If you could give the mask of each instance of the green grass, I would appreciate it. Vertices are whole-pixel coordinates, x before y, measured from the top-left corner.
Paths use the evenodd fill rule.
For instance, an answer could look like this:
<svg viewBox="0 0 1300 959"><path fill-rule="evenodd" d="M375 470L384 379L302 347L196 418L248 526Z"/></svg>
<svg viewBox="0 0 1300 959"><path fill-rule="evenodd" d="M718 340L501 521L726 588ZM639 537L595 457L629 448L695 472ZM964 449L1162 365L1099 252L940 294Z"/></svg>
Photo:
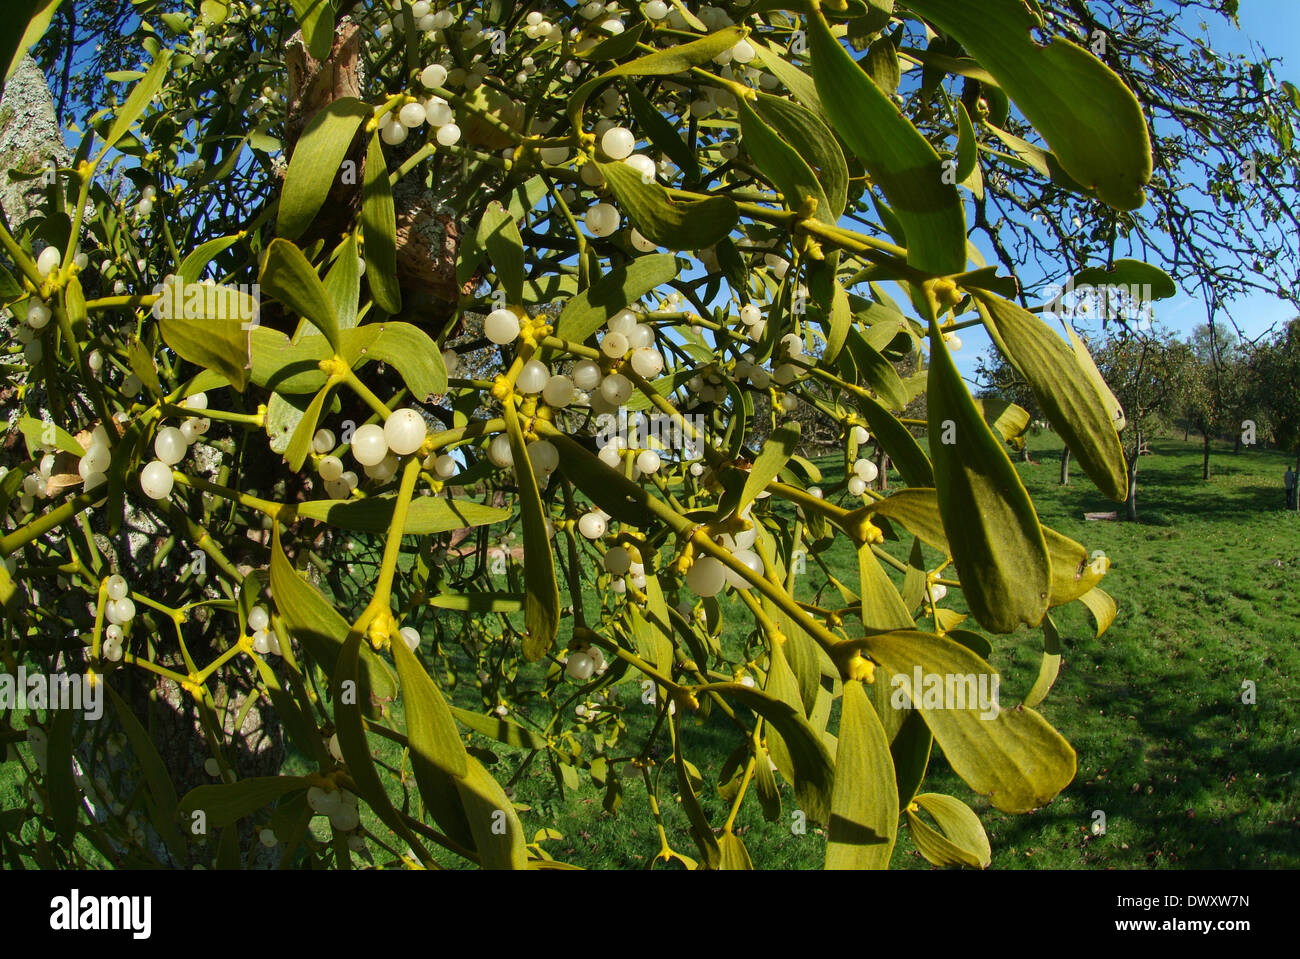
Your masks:
<svg viewBox="0 0 1300 959"><path fill-rule="evenodd" d="M1300 715L1292 679L1300 668L1300 516L1281 510L1284 457L1268 451L1215 449L1212 480L1200 480L1200 444L1156 439L1139 475L1140 523L1084 521L1083 513L1115 509L1076 468L1072 486L1057 486L1060 442L1049 433L1031 441L1035 464L1016 464L1044 523L1108 555L1113 566L1102 585L1120 604L1115 624L1098 640L1086 611L1077 603L1052 613L1063 634L1064 661L1056 684L1039 710L1078 751L1079 774L1054 802L1030 815L1010 816L989 808L935 755L923 791L954 794L976 809L991 838L994 868L1300 867L1300 821L1297 817ZM603 793L583 776L577 789L566 789L541 756L515 777L515 798L527 835L549 827L563 836L544 845L555 858L592 868L645 868L660 846L640 773L627 767L617 816L602 809ZM790 786L782 784L782 813L775 823L764 822L755 796L747 796L736 823L756 868L821 868L825 838L811 823L802 835L790 828L796 806ZM700 798L711 823L720 828L730 810L714 789L721 764L740 740L736 729L716 712L706 720L683 716L684 751L703 776ZM654 719L634 678L615 688L610 701L623 711L629 734L618 744L600 744L575 720L568 724L588 760L597 752L622 759L638 751ZM1002 705L1018 703L1037 673L1043 640L1037 630L994 638L993 664L1003 673ZM667 835L675 850L698 859L680 804L666 735L651 753ZM436 664L435 677L446 686L447 667L461 672L451 698L466 709L486 708L467 661L450 658ZM738 656L753 625L737 600L724 598L724 649ZM840 580L856 585L856 556L842 537L823 557ZM489 767L502 783L519 772L519 752L475 737L498 760ZM914 849L903 827L893 861L895 868L931 868ZM526 700L512 718L533 726L550 714L550 703ZM12 764L0 766L0 808L12 808L16 795ZM824 578L811 559L798 596L809 600ZM374 739L378 761L400 768L402 754L386 740ZM589 616L614 597L589 592L584 596ZM1105 835L1090 834L1095 809L1106 814ZM1241 703L1244 680L1255 683L1257 704ZM944 605L964 612L961 593L953 589ZM829 489L839 465L822 460ZM306 765L294 755L284 772L306 772ZM385 776L395 801L402 801L395 777ZM911 540L886 545L903 557ZM312 831L321 839L328 833L319 817ZM365 823L385 834L368 812ZM455 856L437 858L455 868Z"/></svg>

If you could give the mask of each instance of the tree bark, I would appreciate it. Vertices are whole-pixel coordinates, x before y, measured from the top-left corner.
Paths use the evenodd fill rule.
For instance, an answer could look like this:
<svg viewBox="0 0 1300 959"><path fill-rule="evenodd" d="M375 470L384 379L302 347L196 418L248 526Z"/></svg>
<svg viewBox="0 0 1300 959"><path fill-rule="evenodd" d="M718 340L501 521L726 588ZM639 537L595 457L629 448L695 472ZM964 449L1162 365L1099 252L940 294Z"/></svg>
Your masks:
<svg viewBox="0 0 1300 959"><path fill-rule="evenodd" d="M1062 453L1060 464L1060 468L1059 485L1068 486L1070 482L1070 465L1071 453L1069 447L1064 447Z"/></svg>
<svg viewBox="0 0 1300 959"><path fill-rule="evenodd" d="M1203 480L1208 480L1210 477L1210 436L1207 430L1203 432Z"/></svg>
<svg viewBox="0 0 1300 959"><path fill-rule="evenodd" d="M1141 447L1141 431L1135 431L1135 442L1131 453L1128 458L1128 494L1126 500L1126 520L1131 521L1137 521L1137 477L1139 461L1139 451Z"/></svg>

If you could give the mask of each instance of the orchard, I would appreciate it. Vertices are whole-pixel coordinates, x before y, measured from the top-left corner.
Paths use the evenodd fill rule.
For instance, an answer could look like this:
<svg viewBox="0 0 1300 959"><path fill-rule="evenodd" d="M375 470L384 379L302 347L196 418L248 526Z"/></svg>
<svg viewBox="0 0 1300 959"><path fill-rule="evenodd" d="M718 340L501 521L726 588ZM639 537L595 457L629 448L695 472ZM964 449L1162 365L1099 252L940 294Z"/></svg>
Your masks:
<svg viewBox="0 0 1300 959"><path fill-rule="evenodd" d="M81 677L83 700L104 696L101 718L33 702L0 707L0 767L21 784L23 824L2 840L5 862L63 866L560 867L547 817L514 793L524 767L550 769L559 792L595 788L615 816L633 780L659 828L642 839L652 866L762 868L734 824L744 807L821 837L827 868L888 868L901 829L930 863L985 868L991 844L973 806L1028 814L1071 787L1077 755L1049 719L1061 648L1053 611L1082 602L1103 631L1114 616L1103 555L1043 525L1008 453L1030 422L1020 406L974 399L954 360L964 330L981 325L1099 490L1125 500L1124 414L1074 329L1046 317L1006 264L987 264L967 233L973 209L1009 169L1121 225L1143 205L1153 163L1144 109L1087 37L1015 0L759 0L747 3L133 2L133 28L146 56L112 74L67 163L21 173L42 188L38 211L1 227L0 296L13 331L5 367L12 426L0 488L4 670ZM41 39L56 4L25 1L7 12L5 64ZM1042 652L1032 689L999 688L998 651L1032 633ZM1114 284L1147 283L1159 268L1126 258L1093 270ZM927 769L939 756L970 789L956 797L927 790ZM802 445L813 424L837 437L832 474Z"/></svg>

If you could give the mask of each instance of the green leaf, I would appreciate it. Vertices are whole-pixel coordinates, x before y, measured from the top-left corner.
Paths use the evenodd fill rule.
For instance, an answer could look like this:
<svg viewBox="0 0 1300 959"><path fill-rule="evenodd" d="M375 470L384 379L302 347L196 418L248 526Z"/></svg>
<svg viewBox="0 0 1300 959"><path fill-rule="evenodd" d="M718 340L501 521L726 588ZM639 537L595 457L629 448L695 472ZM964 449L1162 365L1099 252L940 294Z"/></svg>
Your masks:
<svg viewBox="0 0 1300 959"><path fill-rule="evenodd" d="M931 362L928 379L928 418L939 510L966 601L977 620L992 632L1009 633L1021 623L1037 626L1046 611L1050 592L1050 570L1047 549L1034 507L1010 459L977 410L947 350L936 323L930 321Z"/></svg>
<svg viewBox="0 0 1300 959"><path fill-rule="evenodd" d="M878 88L887 95L895 94L902 78L897 49L891 39L886 35L882 35L870 44L863 68Z"/></svg>
<svg viewBox="0 0 1300 959"><path fill-rule="evenodd" d="M898 521L910 532L932 547L951 556L951 548L943 527L935 490L921 488L911 488L895 492L850 514L845 525L853 523L861 516L876 514ZM1081 544L1048 527L1041 526L1051 568L1051 585L1049 593L1049 605L1054 607L1077 599L1100 581L1101 574L1092 569L1087 552Z"/></svg>
<svg viewBox="0 0 1300 959"><path fill-rule="evenodd" d="M468 770L466 776L455 780L455 785L463 804L466 818L480 854L482 867L486 869L523 869L527 867L526 841L523 828L511 803L498 783L473 756L467 756Z"/></svg>
<svg viewBox="0 0 1300 959"><path fill-rule="evenodd" d="M719 870L753 870L752 862L743 841L731 831L727 830L718 839L720 854Z"/></svg>
<svg viewBox="0 0 1300 959"><path fill-rule="evenodd" d="M229 13L229 0L202 0L200 7L204 23L211 24L224 22Z"/></svg>
<svg viewBox="0 0 1300 959"><path fill-rule="evenodd" d="M118 112L105 137L105 145L102 152L106 153L123 137L140 117L161 88L166 78L172 57L172 50L164 49L159 51L145 76L137 82L125 103Z"/></svg>
<svg viewBox="0 0 1300 959"><path fill-rule="evenodd" d="M447 704L419 661L403 640L399 639L391 644L406 713L406 725L412 765L418 780L421 767L433 768L454 776L464 776L468 769L466 752L454 719Z"/></svg>
<svg viewBox="0 0 1300 959"><path fill-rule="evenodd" d="M833 284L833 290L830 309L824 322L826 337L826 345L822 355L827 362L833 362L840 354L852 326L853 319L850 307L850 298L836 279Z"/></svg>
<svg viewBox="0 0 1300 959"><path fill-rule="evenodd" d="M770 822L779 822L781 811L781 803L778 785L770 765L766 751L760 751L756 758L754 769L756 791L765 821Z"/></svg>
<svg viewBox="0 0 1300 959"><path fill-rule="evenodd" d="M769 598L765 596L761 600L762 608L777 624L787 641L780 646L780 654L793 674L797 683L797 700L802 704L805 716L811 718L821 689L821 679L824 672L834 672L833 663L809 635Z"/></svg>
<svg viewBox="0 0 1300 959"><path fill-rule="evenodd" d="M1028 428L1030 421L1030 415L1027 411L1013 403L992 397L972 399L985 422L1008 442L1023 435Z"/></svg>
<svg viewBox="0 0 1300 959"><path fill-rule="evenodd" d="M805 720L801 711L765 693L738 683L711 684L710 690L737 700L763 717L779 735L790 756L793 769L792 783L800 807L811 820L827 824L831 811L831 798L834 776L834 767L826 746L819 734Z"/></svg>
<svg viewBox="0 0 1300 959"><path fill-rule="evenodd" d="M962 801L947 795L929 793L915 796L916 805L931 815L942 831L938 833L927 825L910 808L907 815L909 827L915 846L927 860L939 866L962 865L983 869L991 864L991 849L987 835L976 814Z"/></svg>
<svg viewBox="0 0 1300 959"><path fill-rule="evenodd" d="M287 170L280 199L276 231L278 236L291 240L296 239L306 231L324 203L360 126L374 115L373 107L352 96L333 101L315 114L307 125L296 145Z"/></svg>
<svg viewBox="0 0 1300 959"><path fill-rule="evenodd" d="M860 583L861 615L865 627L876 630L885 629L911 628L915 625L906 604L868 543L858 548L858 559Z"/></svg>
<svg viewBox="0 0 1300 959"><path fill-rule="evenodd" d="M291 0L295 16L299 23L305 45L312 58L318 61L325 61L329 57L334 41L334 14L332 0Z"/></svg>
<svg viewBox="0 0 1300 959"><path fill-rule="evenodd" d="M620 59L632 52L648 23L642 20L621 33L606 37L583 53L574 52L574 56L578 59L600 62Z"/></svg>
<svg viewBox="0 0 1300 959"><path fill-rule="evenodd" d="M858 330L850 330L845 342L859 374L859 382L871 388L888 410L902 410L909 402L903 383L892 364L866 342Z"/></svg>
<svg viewBox="0 0 1300 959"><path fill-rule="evenodd" d="M955 174L958 183L964 183L972 174L976 168L978 160L978 150L974 129L964 103L959 100L956 104L956 112L958 123L958 160Z"/></svg>
<svg viewBox="0 0 1300 959"><path fill-rule="evenodd" d="M401 311L401 295L397 277L396 232L395 208L380 138L377 132L369 142L363 183L361 221L365 244L366 277L376 308L391 316Z"/></svg>
<svg viewBox="0 0 1300 959"><path fill-rule="evenodd" d="M50 810L56 833L69 843L74 842L80 798L74 779L72 763L72 740L74 712L69 709L49 710L53 715L49 734L45 785L50 799Z"/></svg>
<svg viewBox="0 0 1300 959"><path fill-rule="evenodd" d="M320 361L328 358L333 352L322 336L305 336L295 343L291 343L288 336L267 326L258 325L250 333L251 370L250 378L256 385L278 393L297 395L317 392L328 378L319 366Z"/></svg>
<svg viewBox="0 0 1300 959"><path fill-rule="evenodd" d="M403 535L426 535L490 524L509 519L512 512L463 499L451 499L430 495L421 495L410 500ZM358 500L308 500L297 505L298 514L338 528L362 532L383 533L390 528L396 500L395 494L381 494Z"/></svg>
<svg viewBox="0 0 1300 959"><path fill-rule="evenodd" d="M1050 615L1046 615L1043 620L1044 650L1039 672L1033 685L1023 700L1025 706L1034 707L1041 703L1053 685L1058 674L1061 661L1061 650L1059 633Z"/></svg>
<svg viewBox="0 0 1300 959"><path fill-rule="evenodd" d="M274 535L270 567L270 581L275 604L288 629L327 676L333 676L350 629L349 625L335 610L332 604L296 573L286 557L280 544L278 524ZM377 719L383 714L382 703L393 700L397 693L396 676L368 645L359 652L360 671L356 699L367 717Z"/></svg>
<svg viewBox="0 0 1300 959"><path fill-rule="evenodd" d="M815 171L828 203L833 224L843 213L847 202L848 170L843 151L829 127L816 113L795 102L760 92L752 105L754 112L788 143L797 150Z"/></svg>
<svg viewBox="0 0 1300 959"><path fill-rule="evenodd" d="M300 471L307 456L310 451L322 410L333 388L328 386L319 391L313 398L294 428L284 455L290 470L296 473Z"/></svg>
<svg viewBox="0 0 1300 959"><path fill-rule="evenodd" d="M209 369L223 376L239 392L243 391L249 379L251 359L251 331L257 324L255 302L240 290L230 287L197 284L189 287L187 293L182 297L179 285L166 287L161 299L155 305L155 315L159 317L159 327L165 344L183 358L205 369Z"/></svg>
<svg viewBox="0 0 1300 959"><path fill-rule="evenodd" d="M582 112L586 101L593 92L609 80L619 76L666 76L686 72L692 67L708 63L714 56L734 46L745 35L742 27L732 26L695 41L674 45L617 66L586 82L574 92L568 103L568 116L575 129L583 129Z"/></svg>
<svg viewBox="0 0 1300 959"><path fill-rule="evenodd" d="M925 272L940 274L959 273L966 265L965 219L961 199L954 185L944 183L942 161L933 148L837 41L819 10L807 18L814 77L819 95L835 129L857 155L880 188L907 232L908 265Z"/></svg>
<svg viewBox="0 0 1300 959"><path fill-rule="evenodd" d="M453 706L449 708L454 717L472 730L504 744L518 748L542 751L548 748L546 739L517 724L495 715L483 715Z"/></svg>
<svg viewBox="0 0 1300 959"><path fill-rule="evenodd" d="M1092 614L1096 622L1096 636L1099 637L1109 628L1117 614L1117 607L1115 601L1103 590L1098 587L1094 587L1079 597Z"/></svg>
<svg viewBox="0 0 1300 959"><path fill-rule="evenodd" d="M869 430L879 441L906 483L912 487L932 487L934 483L933 468L929 458L906 426L881 404L869 397L857 393L854 398L867 423Z"/></svg>
<svg viewBox="0 0 1300 959"><path fill-rule="evenodd" d="M699 774L693 775L694 767L689 765L682 753L680 734L680 716L671 715L669 722L673 751L673 757L681 804L690 824L690 833L707 867L717 869L720 865L720 851L718 841L697 796L695 784ZM612 812L610 798L607 793L605 809ZM620 785L614 805L621 800L622 789ZM611 791L619 780L611 776Z"/></svg>
<svg viewBox="0 0 1300 959"><path fill-rule="evenodd" d="M900 808L905 808L912 800L925 778L933 745L933 736L919 713L915 711L907 711L899 725L890 746L892 760L894 764ZM890 690L879 680L876 684L876 707L884 725L888 716L898 714L889 705Z"/></svg>
<svg viewBox="0 0 1300 959"><path fill-rule="evenodd" d="M814 218L833 226L837 219L817 176L801 154L756 114L744 98L739 98L737 107L744 143L755 163L773 185L782 193L787 207L798 211L806 199L815 200Z"/></svg>
<svg viewBox="0 0 1300 959"><path fill-rule="evenodd" d="M511 613L522 612L524 605L524 598L522 594L497 593L483 593L475 592L466 594L442 594L428 598L429 605L436 608L475 613Z"/></svg>
<svg viewBox="0 0 1300 959"><path fill-rule="evenodd" d="M1047 527L1042 527L1051 565L1051 586L1049 604L1053 607L1065 604L1081 597L1093 589L1104 575L1093 567L1086 549L1076 541Z"/></svg>
<svg viewBox="0 0 1300 959"><path fill-rule="evenodd" d="M629 79L622 84L625 95L640 128L655 147L679 167L687 184L700 179L700 171L696 154L686 145L677 129L663 117L657 108L648 101L636 83Z"/></svg>
<svg viewBox="0 0 1300 959"><path fill-rule="evenodd" d="M1028 383L1040 407L1103 494L1116 501L1123 501L1127 495L1128 478L1124 451L1112 420L1112 413L1077 354L1040 319L1011 302L982 291L972 294L985 327L1001 352Z"/></svg>
<svg viewBox="0 0 1300 959"><path fill-rule="evenodd" d="M821 100L814 80L803 71L789 63L784 57L780 48L770 41L765 45L753 37L750 42L756 54L755 60L775 75L780 81L800 103L814 112L829 129L831 124Z"/></svg>
<svg viewBox="0 0 1300 959"><path fill-rule="evenodd" d="M609 163L594 161L607 182L621 209L644 236L656 245L675 250L693 250L710 246L729 234L736 227L739 215L735 202L726 196L713 196L697 200L673 200L666 188L655 182L645 182L641 174L622 161Z"/></svg>
<svg viewBox="0 0 1300 959"><path fill-rule="evenodd" d="M182 278L186 284L193 284L199 281L211 260L240 240L240 236L236 234L212 239L203 243L186 255L177 268L176 275Z"/></svg>
<svg viewBox="0 0 1300 959"><path fill-rule="evenodd" d="M560 314L556 324L556 336L575 342L583 342L617 313L647 293L675 278L678 274L677 259L671 254L649 254L638 257L629 263L613 268L589 288L570 299Z"/></svg>
<svg viewBox="0 0 1300 959"><path fill-rule="evenodd" d="M29 458L39 460L39 449L52 443L57 449L80 458L87 452L69 433L51 422L36 419L25 414L18 422L19 429L25 439Z"/></svg>
<svg viewBox="0 0 1300 959"><path fill-rule="evenodd" d="M1085 285L1100 288L1112 286L1135 287L1149 287L1149 299L1156 300L1174 297L1177 293L1177 287L1174 280L1163 270L1156 266L1137 260L1121 258L1114 261L1109 269L1094 267L1082 270L1069 281L1069 288L1076 289Z"/></svg>
<svg viewBox="0 0 1300 959"><path fill-rule="evenodd" d="M267 776L246 779L231 783L205 785L194 788L181 800L179 809L187 816L197 811L204 812L209 828L222 828L233 825L239 820L270 805L293 792L306 791L312 784L308 777L296 776Z"/></svg>
<svg viewBox="0 0 1300 959"><path fill-rule="evenodd" d="M288 240L277 238L268 246L259 279L261 286L267 293L310 321L325 337L328 343L337 350L340 342L338 321L328 293L314 268L299 248Z"/></svg>
<svg viewBox="0 0 1300 959"><path fill-rule="evenodd" d="M989 664L967 648L946 637L914 631L897 631L866 636L861 642L882 671L877 673L876 683L889 682L894 691L891 698L895 708L904 708L908 700L917 707L956 774L995 807L1006 812L1025 812L1045 805L1074 778L1077 757L1068 743L1035 710L1021 706L1011 709L998 709L994 718L979 702L981 685L991 695L1000 679ZM935 701L934 692L949 683L953 696L952 702ZM916 668L922 671L922 689L914 690Z"/></svg>
<svg viewBox="0 0 1300 959"><path fill-rule="evenodd" d="M1044 22L1021 0L989 0L975 5L961 0L908 0L908 7L957 41L991 74L1050 146L1069 175L1087 188L1094 189L1103 201L1121 210L1134 210L1144 203L1143 187L1151 178L1152 158L1146 123L1137 100L1111 68L1065 37L1055 36L1044 46L1034 39Z"/></svg>
<svg viewBox="0 0 1300 959"><path fill-rule="evenodd" d="M1028 142L986 121L983 125L1014 152L1016 160L1001 154L997 154L1015 165L1031 168L1061 188L1097 200L1096 193L1077 181L1067 173L1054 153L1039 146Z"/></svg>
<svg viewBox="0 0 1300 959"><path fill-rule="evenodd" d="M896 837L899 812L895 772L888 741L878 716L860 682L855 680L844 683L826 858L826 869L888 869Z"/></svg>
<svg viewBox="0 0 1300 959"><path fill-rule="evenodd" d="M360 280L361 272L355 237L349 233L340 245L333 263L326 274L323 284L335 312L341 332L356 327L360 293Z"/></svg>
<svg viewBox="0 0 1300 959"><path fill-rule="evenodd" d="M58 9L61 0L13 0L7 7L4 27L0 32L0 63L6 67L4 76L0 80L0 91L17 70L19 65L32 46L40 40Z"/></svg>
<svg viewBox="0 0 1300 959"><path fill-rule="evenodd" d="M539 661L554 643L560 617L558 585L545 512L517 413L512 404L504 407L507 430L520 502L524 548L527 559L524 565L525 591L525 618L524 655L529 662Z"/></svg>
<svg viewBox="0 0 1300 959"><path fill-rule="evenodd" d="M497 274L498 280L510 304L518 305L522 303L522 292L525 266L523 242L513 216L497 201L491 201L484 210L477 229L478 243L487 253Z"/></svg>
<svg viewBox="0 0 1300 959"><path fill-rule="evenodd" d="M378 332L373 340L356 347L366 360L386 363L399 370L414 400L425 402L447 391L447 374L441 352L432 338L417 326L402 322L386 322L378 325ZM343 345L345 359L353 360L352 348L345 337ZM369 325L358 329L367 330L375 325Z"/></svg>
<svg viewBox="0 0 1300 959"><path fill-rule="evenodd" d="M622 473L607 466L586 449L563 434L548 434L546 438L560 451L560 470L599 507L619 521L641 528L650 522L651 516L644 504L645 492L643 488L627 479Z"/></svg>
<svg viewBox="0 0 1300 959"><path fill-rule="evenodd" d="M765 487L777 477L797 448L800 438L800 424L796 421L790 421L772 432L764 443L762 450L747 474L740 498L735 508L737 514L743 511Z"/></svg>
<svg viewBox="0 0 1300 959"><path fill-rule="evenodd" d="M801 718L810 710L805 710L799 682L786 659L782 645L772 640L769 644L769 660L764 690L767 695L791 707ZM766 734L768 749L773 761L784 778L793 785L797 782L793 752L785 743L778 730L770 728Z"/></svg>
<svg viewBox="0 0 1300 959"><path fill-rule="evenodd" d="M1126 425L1126 418L1121 405L1111 389L1102 376L1085 343L1067 323L1065 329L1072 348L1082 368L1102 399L1111 418L1112 423L1117 432L1122 432Z"/></svg>
<svg viewBox="0 0 1300 959"><path fill-rule="evenodd" d="M367 702L360 695L364 680L360 655L373 652L368 645L363 645L362 633L349 630L342 643L331 684L331 692L338 745L357 793L380 819L414 850L419 844L389 798L375 768L373 755L367 740L362 717ZM273 559L272 574L272 588L278 602L280 594L274 583L275 569Z"/></svg>

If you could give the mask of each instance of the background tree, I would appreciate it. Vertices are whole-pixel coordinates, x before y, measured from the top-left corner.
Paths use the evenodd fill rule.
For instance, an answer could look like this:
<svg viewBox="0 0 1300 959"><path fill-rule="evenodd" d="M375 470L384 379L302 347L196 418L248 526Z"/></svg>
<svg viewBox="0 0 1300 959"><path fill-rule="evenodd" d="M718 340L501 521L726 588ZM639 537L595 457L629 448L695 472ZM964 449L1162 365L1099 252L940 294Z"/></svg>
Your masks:
<svg viewBox="0 0 1300 959"><path fill-rule="evenodd" d="M1265 411L1273 433L1273 440L1280 449L1296 451L1298 469L1300 469L1300 318L1295 318L1270 338L1256 346L1246 361L1260 409Z"/></svg>
<svg viewBox="0 0 1300 959"><path fill-rule="evenodd" d="M1191 349L1171 333L1156 326L1145 332L1118 330L1102 341L1094 355L1101 373L1123 409L1126 422L1121 434L1129 481L1125 508L1127 520L1137 521L1137 482L1140 458L1145 442L1160 425L1170 422L1185 391L1192 360Z"/></svg>

